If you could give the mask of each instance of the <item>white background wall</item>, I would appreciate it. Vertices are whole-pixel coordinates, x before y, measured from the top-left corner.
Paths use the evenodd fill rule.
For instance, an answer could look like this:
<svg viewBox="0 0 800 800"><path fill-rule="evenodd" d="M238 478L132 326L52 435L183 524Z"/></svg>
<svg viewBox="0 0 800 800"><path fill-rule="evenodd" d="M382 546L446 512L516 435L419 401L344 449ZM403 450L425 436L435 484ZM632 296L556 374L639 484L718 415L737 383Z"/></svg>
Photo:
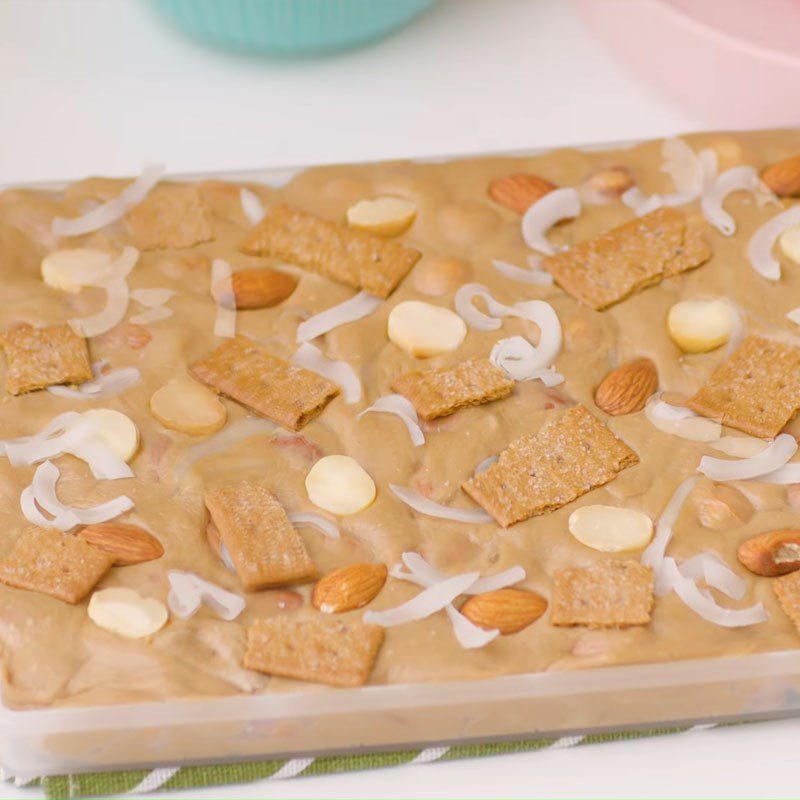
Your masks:
<svg viewBox="0 0 800 800"><path fill-rule="evenodd" d="M136 172L144 161L164 161L175 172L450 153L656 136L701 127L648 93L587 35L564 0L451 0L408 29L377 46L320 62L265 62L218 53L182 39L163 27L141 0L0 0L0 183ZM542 797L796 797L798 722L785 721L621 743L419 767L192 792L172 797ZM31 791L0 785L0 797L30 797Z"/></svg>

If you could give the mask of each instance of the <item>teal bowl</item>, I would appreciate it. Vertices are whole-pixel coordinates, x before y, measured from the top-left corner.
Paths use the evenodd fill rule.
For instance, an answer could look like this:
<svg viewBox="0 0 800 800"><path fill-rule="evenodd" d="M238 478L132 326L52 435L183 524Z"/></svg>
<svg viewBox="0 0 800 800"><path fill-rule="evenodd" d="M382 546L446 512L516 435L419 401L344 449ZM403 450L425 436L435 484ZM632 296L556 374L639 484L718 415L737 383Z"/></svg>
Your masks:
<svg viewBox="0 0 800 800"><path fill-rule="evenodd" d="M405 25L434 5L437 0L149 0L158 12L186 33L207 43L244 53L280 56L316 56L346 50L378 39Z"/></svg>

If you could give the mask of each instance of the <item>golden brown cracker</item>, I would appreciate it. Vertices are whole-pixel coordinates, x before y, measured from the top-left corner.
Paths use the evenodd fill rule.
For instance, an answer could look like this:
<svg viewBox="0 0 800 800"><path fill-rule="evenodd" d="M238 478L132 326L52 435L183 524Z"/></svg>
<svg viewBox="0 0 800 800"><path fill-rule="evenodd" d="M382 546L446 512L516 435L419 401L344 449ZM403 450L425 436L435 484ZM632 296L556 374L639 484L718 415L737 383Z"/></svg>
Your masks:
<svg viewBox="0 0 800 800"><path fill-rule="evenodd" d="M245 668L273 675L343 687L357 687L366 684L384 638L384 632L381 627L350 621L320 618L296 620L283 617L275 617L268 619L258 619L249 628L247 634L247 650L244 657Z"/></svg>
<svg viewBox="0 0 800 800"><path fill-rule="evenodd" d="M244 336L237 336L222 344L204 359L190 365L189 370L200 381L258 413L291 430L298 430L321 413L325 407L340 391L339 387L321 376L270 354L263 346Z"/></svg>
<svg viewBox="0 0 800 800"><path fill-rule="evenodd" d="M418 252L395 241L384 239L369 233L323 219L285 205L280 205L270 209L265 217L248 235L241 248L245 253L278 258L381 298L387 298L422 255Z"/></svg>
<svg viewBox="0 0 800 800"><path fill-rule="evenodd" d="M461 487L505 528L515 523L553 510L610 481L621 471L639 462L637 454L618 438L583 406L578 405L549 420L537 433L526 435L512 442L488 469L464 482Z"/></svg>
<svg viewBox="0 0 800 800"><path fill-rule="evenodd" d="M552 274L559 286L580 302L596 310L601 310L622 300L634 293L665 278L702 265L711 257L711 251L699 228L688 222L684 214L676 209L665 207L633 220L562 252L542 260L542 267Z"/></svg>
<svg viewBox="0 0 800 800"><path fill-rule="evenodd" d="M551 624L555 626L587 626L593 628L622 627L648 624L654 601L654 586L652 569L635 561L621 561L608 559L589 567L564 569L555 573L551 605Z"/></svg>
<svg viewBox="0 0 800 800"><path fill-rule="evenodd" d="M308 553L302 538L292 526L281 504L269 489L257 482L245 481L212 491L203 496L205 504L236 569L237 574L244 587L250 591L272 586L309 581L317 577L317 571Z"/></svg>
<svg viewBox="0 0 800 800"><path fill-rule="evenodd" d="M78 335L66 324L39 328L23 323L9 328L0 340L7 361L6 388L10 394L17 395L59 384L77 384L93 379L86 339Z"/></svg>
<svg viewBox="0 0 800 800"><path fill-rule="evenodd" d="M449 368L403 374L393 380L392 389L406 397L414 406L417 412L423 419L430 420L451 414L461 408L485 404L509 396L514 386L514 381L487 359L473 359Z"/></svg>
<svg viewBox="0 0 800 800"><path fill-rule="evenodd" d="M31 527L24 531L11 550L0 563L0 582L16 588L42 593L71 604L79 603L99 582L106 574L114 563L114 555L94 548L81 538L50 528Z"/></svg>
<svg viewBox="0 0 800 800"><path fill-rule="evenodd" d="M800 407L800 348L784 343L749 335L731 357L714 372L704 386L686 403L691 409L704 416L718 420L724 424L760 438L774 438L795 415Z"/></svg>
<svg viewBox="0 0 800 800"><path fill-rule="evenodd" d="M796 571L772 581L772 587L785 613L791 620L800 634L800 571Z"/></svg>
<svg viewBox="0 0 800 800"><path fill-rule="evenodd" d="M153 250L171 248L187 248L214 239L214 232L212 216L197 186L193 184L160 184L153 189L144 200L127 213L126 220L128 231L135 245L141 250Z"/></svg>

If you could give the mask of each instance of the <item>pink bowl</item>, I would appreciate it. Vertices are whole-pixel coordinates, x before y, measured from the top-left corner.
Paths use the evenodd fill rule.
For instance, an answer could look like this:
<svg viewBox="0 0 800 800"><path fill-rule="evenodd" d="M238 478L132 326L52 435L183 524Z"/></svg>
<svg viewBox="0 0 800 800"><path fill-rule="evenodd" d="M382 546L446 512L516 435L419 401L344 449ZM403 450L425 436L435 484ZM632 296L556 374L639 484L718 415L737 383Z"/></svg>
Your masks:
<svg viewBox="0 0 800 800"><path fill-rule="evenodd" d="M796 0L572 0L587 25L635 73L697 120L717 127L738 128L800 125L800 2Z"/></svg>

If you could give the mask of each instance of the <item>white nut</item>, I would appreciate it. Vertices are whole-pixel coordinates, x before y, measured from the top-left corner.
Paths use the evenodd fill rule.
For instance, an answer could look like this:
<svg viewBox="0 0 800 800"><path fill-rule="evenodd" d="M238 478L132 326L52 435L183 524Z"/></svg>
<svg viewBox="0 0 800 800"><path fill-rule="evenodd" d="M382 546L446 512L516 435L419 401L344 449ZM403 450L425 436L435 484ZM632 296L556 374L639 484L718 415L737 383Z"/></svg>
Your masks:
<svg viewBox="0 0 800 800"><path fill-rule="evenodd" d="M467 334L467 327L462 318L454 312L446 308L421 301L404 301L394 307L388 317L388 336L390 340L414 357L425 358L451 351L460 346Z"/></svg>
<svg viewBox="0 0 800 800"><path fill-rule="evenodd" d="M340 455L330 455L322 458L316 462L307 475L305 484L309 499L318 507L341 516L355 514L367 508L373 501L376 495L376 488L372 479L356 460L348 456Z"/></svg>
<svg viewBox="0 0 800 800"><path fill-rule="evenodd" d="M133 639L149 636L157 632L166 624L169 614L164 604L153 598L142 597L139 593L129 588L116 587L97 591L91 596L88 606L88 615L96 625L110 632Z"/></svg>
<svg viewBox="0 0 800 800"><path fill-rule="evenodd" d="M108 267L111 262L111 256L105 251L89 248L74 248L54 251L47 255L41 263L41 271L43 282L52 288L71 293L79 293L83 287L96 283L108 272Z"/></svg>
<svg viewBox="0 0 800 800"><path fill-rule="evenodd" d="M416 205L411 201L395 197L386 196L367 200L362 200L349 208L347 212L347 221L350 226L384 237L396 236L407 230L413 223L417 212Z"/></svg>
<svg viewBox="0 0 800 800"><path fill-rule="evenodd" d="M593 549L603 552L621 552L644 548L651 540L653 533L653 522L647 515L637 510L603 505L589 505L576 509L569 517L568 525L570 533L581 543Z"/></svg>
<svg viewBox="0 0 800 800"><path fill-rule="evenodd" d="M784 231L779 240L781 249L785 256L795 263L800 265L800 224L791 226Z"/></svg>
<svg viewBox="0 0 800 800"><path fill-rule="evenodd" d="M670 336L683 351L689 353L705 353L722 345L730 339L736 324L736 312L726 301L718 299L709 301L699 300L682 301L672 306L669 312L667 323Z"/></svg>
<svg viewBox="0 0 800 800"><path fill-rule="evenodd" d="M201 384L187 377L182 377L174 380L159 389L151 396L149 404L151 415L166 428L195 436L212 434L224 426L227 419L227 410L216 394Z"/></svg>
<svg viewBox="0 0 800 800"><path fill-rule="evenodd" d="M130 461L137 452L139 445L139 432L134 422L123 413L112 409L93 409L83 413L84 418L91 421L95 426L99 435L105 444L126 462Z"/></svg>

